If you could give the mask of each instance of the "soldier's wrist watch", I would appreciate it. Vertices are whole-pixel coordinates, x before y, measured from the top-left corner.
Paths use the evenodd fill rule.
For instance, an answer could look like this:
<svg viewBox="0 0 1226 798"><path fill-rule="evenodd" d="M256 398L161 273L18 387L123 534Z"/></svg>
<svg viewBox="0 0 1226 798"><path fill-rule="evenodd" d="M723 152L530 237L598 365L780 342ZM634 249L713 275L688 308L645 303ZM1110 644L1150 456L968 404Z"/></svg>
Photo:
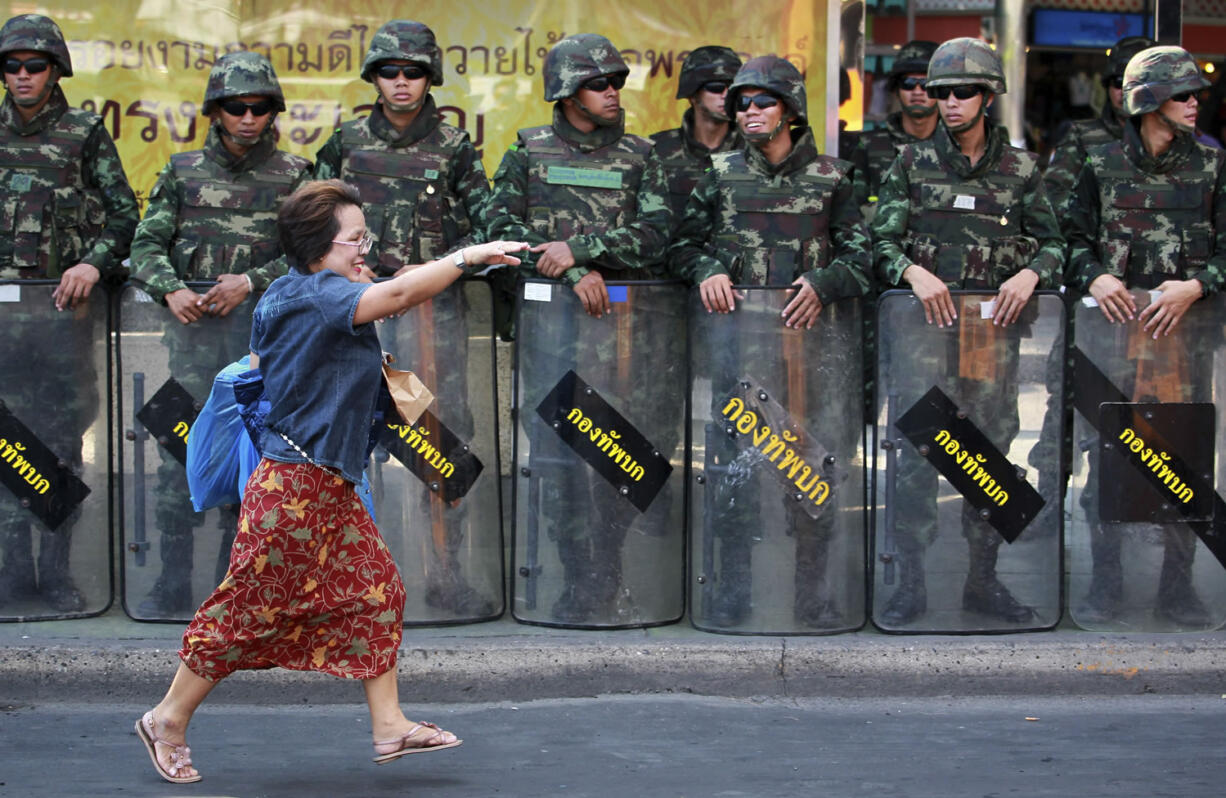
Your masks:
<svg viewBox="0 0 1226 798"><path fill-rule="evenodd" d="M466 267L466 262L463 248L459 249L453 255L453 262L457 269L464 270Z"/></svg>

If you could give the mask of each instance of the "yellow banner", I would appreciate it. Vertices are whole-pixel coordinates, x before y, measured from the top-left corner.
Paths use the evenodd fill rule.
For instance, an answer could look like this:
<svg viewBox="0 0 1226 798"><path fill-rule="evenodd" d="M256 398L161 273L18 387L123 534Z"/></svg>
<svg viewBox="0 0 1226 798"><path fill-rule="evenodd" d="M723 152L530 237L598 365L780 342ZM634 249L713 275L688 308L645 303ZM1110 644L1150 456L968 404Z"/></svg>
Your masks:
<svg viewBox="0 0 1226 798"><path fill-rule="evenodd" d="M132 185L142 201L171 153L201 147L209 121L198 118L209 70L220 55L233 50L254 50L271 58L289 107L277 120L282 148L312 159L339 123L368 113L376 94L357 74L372 35L387 18L390 4L356 0L308 3L279 0L66 0L52 4L9 3L9 15L36 11L56 19L68 39L75 75L61 82L70 103L100 112L117 145ZM605 35L620 49L632 70L622 97L628 131L644 135L678 126L687 102L674 99L680 66L690 50L708 44L729 46L746 58L772 52L788 58L805 74L809 93L809 118L819 142L825 140L827 0L770 0L733 6L690 0L514 0L496 3L425 1L411 5L412 17L432 27L444 55L444 83L432 91L445 121L468 131L491 175L520 128L550 123L552 106L543 101L543 60L552 44L567 35L589 31Z"/></svg>

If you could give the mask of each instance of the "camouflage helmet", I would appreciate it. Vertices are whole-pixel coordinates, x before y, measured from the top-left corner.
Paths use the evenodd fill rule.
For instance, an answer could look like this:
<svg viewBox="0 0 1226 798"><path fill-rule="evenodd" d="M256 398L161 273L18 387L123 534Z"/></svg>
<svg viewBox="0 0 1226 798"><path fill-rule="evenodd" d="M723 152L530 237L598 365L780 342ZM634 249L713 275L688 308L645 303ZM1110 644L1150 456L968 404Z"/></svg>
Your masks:
<svg viewBox="0 0 1226 798"><path fill-rule="evenodd" d="M751 59L741 67L728 90L725 102L725 111L730 118L735 118L737 97L741 89L747 87L758 87L779 96L796 117L795 124L807 125L807 100L804 79L796 67L787 60L775 55L765 55Z"/></svg>
<svg viewBox="0 0 1226 798"><path fill-rule="evenodd" d="M217 102L226 98L247 95L256 95L269 97L274 100L276 111L284 111L286 107L283 94L273 67L267 58L260 53L249 51L229 52L219 58L211 70L205 92L202 113L206 116L211 113Z"/></svg>
<svg viewBox="0 0 1226 798"><path fill-rule="evenodd" d="M443 85L442 53L432 30L423 23L406 20L391 20L380 27L371 40L370 46L363 62L360 75L363 80L373 83L373 72L379 63L388 60L403 60L422 65L431 76L431 86Z"/></svg>
<svg viewBox="0 0 1226 798"><path fill-rule="evenodd" d="M26 50L47 53L55 63L62 77L71 77L73 73L70 55L63 35L57 24L49 17L37 14L24 14L10 18L0 29L0 57L11 52Z"/></svg>
<svg viewBox="0 0 1226 798"><path fill-rule="evenodd" d="M604 75L628 75L630 70L620 53L608 39L598 34L584 33L566 37L553 46L546 55L543 69L545 86L544 95L545 102L552 102L573 96L587 80Z"/></svg>
<svg viewBox="0 0 1226 798"><path fill-rule="evenodd" d="M1124 72L1123 97L1124 113L1130 117L1156 111L1168 100L1177 94L1199 91L1209 85L1191 54L1182 48L1174 46L1158 46L1141 51L1130 60Z"/></svg>
<svg viewBox="0 0 1226 798"><path fill-rule="evenodd" d="M944 86L975 85L983 87L995 95L1006 93L1006 84L1001 59L993 49L982 40L968 37L960 37L945 42L938 47L931 57L927 73L926 87L930 89Z"/></svg>
<svg viewBox="0 0 1226 798"><path fill-rule="evenodd" d="M1157 41L1141 36L1128 36L1117 41L1109 51L1107 72L1103 75L1104 83L1114 78L1122 78L1126 67L1131 58L1141 51L1157 45Z"/></svg>
<svg viewBox="0 0 1226 798"><path fill-rule="evenodd" d="M924 40L913 40L903 45L897 54L888 74L891 87L895 87L902 76L914 73L927 74L930 61L938 46L935 42Z"/></svg>
<svg viewBox="0 0 1226 798"><path fill-rule="evenodd" d="M740 57L730 48L719 46L703 46L691 51L684 60L679 76L676 99L685 99L697 93L705 83L713 81L729 82L734 78L742 63Z"/></svg>

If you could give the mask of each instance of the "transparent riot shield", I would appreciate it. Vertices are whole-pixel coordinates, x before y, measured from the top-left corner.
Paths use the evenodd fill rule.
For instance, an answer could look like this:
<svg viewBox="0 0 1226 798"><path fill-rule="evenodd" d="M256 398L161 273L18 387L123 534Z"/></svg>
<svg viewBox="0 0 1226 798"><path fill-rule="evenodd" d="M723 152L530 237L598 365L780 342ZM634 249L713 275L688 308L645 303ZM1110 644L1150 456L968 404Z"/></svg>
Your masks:
<svg viewBox="0 0 1226 798"><path fill-rule="evenodd" d="M108 293L98 285L86 303L58 312L52 298L58 281L0 281L0 325L8 339L0 351L4 377L0 392L0 621L77 617L100 613L110 605L112 590L110 501L108 488L110 453L108 415L104 412L108 363L106 347Z"/></svg>
<svg viewBox="0 0 1226 798"><path fill-rule="evenodd" d="M459 623L493 619L503 611L502 543L492 307L490 285L482 280L465 280L398 318L386 320L378 330L383 349L396 357L395 368L413 371L434 394L434 402L412 426L389 424L372 456L368 472L375 501L376 524L397 561L407 594L405 624Z"/></svg>
<svg viewBox="0 0 1226 798"><path fill-rule="evenodd" d="M683 612L685 353L685 287L677 282L608 283L612 312L601 319L587 315L572 287L556 282L530 280L519 285L516 346L513 616L524 622L573 627L630 627L675 622Z"/></svg>
<svg viewBox="0 0 1226 798"><path fill-rule="evenodd" d="M1073 466L1068 505L1069 603L1072 620L1085 629L1107 631L1204 631L1226 623L1226 519L1219 458L1223 429L1222 374L1226 374L1223 350L1226 297L1216 295L1193 304L1169 336L1153 337L1140 320L1111 324L1090 298L1077 303L1072 347L1074 405ZM1152 302L1151 293L1139 290L1132 291L1139 312Z"/></svg>
<svg viewBox="0 0 1226 798"><path fill-rule="evenodd" d="M250 297L224 317L206 316L188 326L178 322L166 307L132 285L125 286L118 302L116 359L119 456L120 523L124 545L123 572L123 603L128 614L138 620L186 620L224 577L237 527L239 505L225 505L199 514L193 511L186 479L186 442L197 413L206 401L218 371L249 352L251 314L258 297ZM191 283L189 287L203 295L214 283Z"/></svg>
<svg viewBox="0 0 1226 798"><path fill-rule="evenodd" d="M695 291L688 302L691 331L690 604L692 621L699 629L736 634L817 634L847 631L863 626L865 618L865 559L866 519L864 499L862 329L860 301L843 301L823 309L813 329L788 329L780 317L788 301L787 288L737 288L744 298L732 314L708 314Z"/></svg>
<svg viewBox="0 0 1226 798"><path fill-rule="evenodd" d="M877 416L873 501L875 518L872 617L877 626L889 632L1005 632L1049 628L1059 621L1061 610L1060 499L1058 495L1059 445L1046 445L1039 439L1049 404L1056 416L1046 420L1059 441L1062 413L1062 380L1047 373L1064 348L1064 304L1058 293L1036 292L1014 325L997 327L991 319L995 293L953 293L958 316L950 328L926 323L923 306L910 291L888 291L878 302Z"/></svg>

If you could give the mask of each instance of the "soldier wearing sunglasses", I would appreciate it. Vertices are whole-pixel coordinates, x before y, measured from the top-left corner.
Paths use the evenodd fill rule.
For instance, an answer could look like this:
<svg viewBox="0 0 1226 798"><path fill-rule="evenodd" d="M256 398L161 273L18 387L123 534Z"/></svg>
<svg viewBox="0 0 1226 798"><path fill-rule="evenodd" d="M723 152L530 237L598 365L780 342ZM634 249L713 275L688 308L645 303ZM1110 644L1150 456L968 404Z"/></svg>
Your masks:
<svg viewBox="0 0 1226 798"><path fill-rule="evenodd" d="M690 106L684 113L680 127L656 133L649 137L655 144L655 152L663 163L669 186L669 199L674 225L679 222L690 194L702 175L711 165L711 154L739 149L742 142L731 117L726 112L725 97L728 86L741 66L741 59L729 47L705 46L694 49L686 56L679 75L676 99L687 99Z"/></svg>
<svg viewBox="0 0 1226 798"><path fill-rule="evenodd" d="M68 310L89 299L98 280L120 281L139 210L114 144L98 114L70 107L59 80L74 75L69 51L57 23L43 15L25 14L10 18L0 30L0 56L7 91L0 109L0 222L5 232L0 238L0 280L59 280L52 294L56 309ZM44 443L77 470L82 466L82 437L98 414L97 378L88 354L94 347L91 324L78 322L70 312L56 318L56 331L48 330L46 311L17 302L6 309L3 366L6 406L31 426ZM61 614L85 610L85 599L68 572L73 517L54 531L41 529L36 571L32 545L33 516L10 495L0 503L0 614L31 614L28 610L9 613L8 601L41 600ZM54 412L45 412L49 388L54 389ZM35 366L43 378L22 379ZM41 333L24 322L38 323Z"/></svg>
<svg viewBox="0 0 1226 798"><path fill-rule="evenodd" d="M234 52L220 58L210 72L201 112L211 121L203 149L173 154L159 175L132 244L132 281L169 310L165 340L174 377L199 401L207 398L216 371L246 351L246 324L211 325L207 320L227 316L253 292L261 291L285 270L276 233L276 215L280 202L310 175L310 161L278 149L275 138L275 116L287 107L275 71L267 58L255 52ZM164 618L191 609L192 532L198 516L192 513L182 467L161 449L155 515L161 533L160 556L164 568L137 612L143 617ZM220 522L224 539L216 563L217 581L225 574L236 517L224 510ZM188 281L216 281L203 295L187 286Z"/></svg>
<svg viewBox="0 0 1226 798"><path fill-rule="evenodd" d="M997 290L993 322L1004 326L1016 322L1036 287L1056 287L1064 265L1065 247L1056 218L1046 197L1035 155L1009 145L1007 131L984 116L995 96L1007 90L1000 58L984 41L960 37L942 44L931 57L926 90L937 99L941 123L929 140L905 146L885 177L872 227L875 270L884 287L910 288L922 303L928 323L946 327L959 323L950 288ZM937 471L916 455L900 459L897 494L898 522L894 529L901 580L877 620L891 629L912 622L927 611L924 552L937 533ZM999 363L987 364L967 354L958 360L958 393L975 399L968 411L980 419L980 430L1004 452L1019 432L1016 347L1005 350ZM1017 601L995 573L1001 536L977 516L968 501L962 511L962 532L969 545L969 569L962 596L963 609L1017 625L1033 619L1033 609ZM909 342L882 341L883 356L900 363L931 359L931 366L912 369L925 379L946 369L937 353L916 350ZM917 385L893 386L910 395ZM996 371L994 380L980 378L985 371Z"/></svg>

